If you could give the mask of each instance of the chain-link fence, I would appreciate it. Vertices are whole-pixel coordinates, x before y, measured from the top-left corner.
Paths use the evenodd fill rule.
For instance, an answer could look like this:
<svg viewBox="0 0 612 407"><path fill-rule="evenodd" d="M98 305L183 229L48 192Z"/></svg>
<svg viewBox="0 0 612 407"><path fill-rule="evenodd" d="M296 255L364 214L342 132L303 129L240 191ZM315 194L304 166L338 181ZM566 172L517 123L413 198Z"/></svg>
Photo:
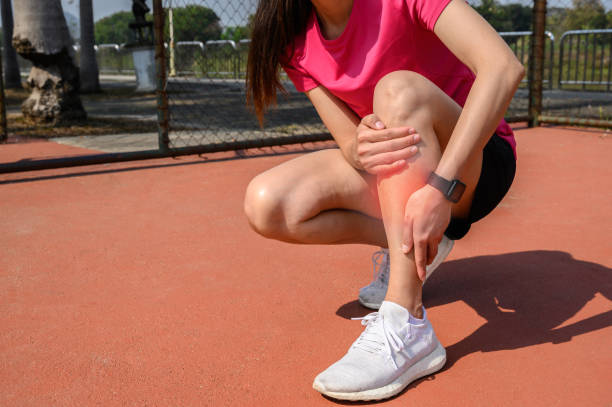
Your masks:
<svg viewBox="0 0 612 407"><path fill-rule="evenodd" d="M168 69L171 75L168 80L170 146L174 147L285 136L295 136L297 140L307 135L326 133L309 101L304 96L296 92L289 81L284 81L289 93L288 98L280 98L278 107L271 112L267 119L265 131L260 129L253 116L245 107L244 80L248 47L248 24L256 5L254 0L163 0L167 16L164 34L169 47ZM548 15L543 60L543 114L548 116L608 120L612 117L610 90L612 31L609 26L612 0L553 0L548 3ZM512 30L500 30L501 35L528 69L531 56L533 3L529 1L512 5L505 2L475 1L471 3L488 19ZM530 94L529 78L523 81L505 117L510 121L524 121L528 119ZM178 10L209 8L219 17L204 23ZM198 27L212 35L195 42L183 27L194 21ZM576 28L589 27L598 24L604 28L576 32Z"/></svg>
<svg viewBox="0 0 612 407"><path fill-rule="evenodd" d="M281 77L289 94L279 97L278 106L269 112L263 130L245 103L245 76L250 33L249 28L258 0L152 0L155 13L158 86L159 149L113 156L112 161L246 148L329 139L329 135L308 99L296 90L286 76ZM507 121L520 121L594 125L612 128L612 0L470 0L470 4L490 22L506 41L529 72L512 101L506 115ZM134 68L130 52L118 44L98 44L97 55L100 72L104 74L133 74ZM93 161L102 162L112 158L100 157ZM22 69L29 65L21 60Z"/></svg>
<svg viewBox="0 0 612 407"><path fill-rule="evenodd" d="M261 129L253 114L245 105L245 83L246 65L249 43L249 20L255 11L256 0L164 0L165 25L164 30L168 75L166 90L169 110L169 145L170 149L208 144L256 146L324 139L329 138L314 109L306 97L296 91L286 77L284 83L289 92L286 97L281 96L277 107L267 115L265 129Z"/></svg>

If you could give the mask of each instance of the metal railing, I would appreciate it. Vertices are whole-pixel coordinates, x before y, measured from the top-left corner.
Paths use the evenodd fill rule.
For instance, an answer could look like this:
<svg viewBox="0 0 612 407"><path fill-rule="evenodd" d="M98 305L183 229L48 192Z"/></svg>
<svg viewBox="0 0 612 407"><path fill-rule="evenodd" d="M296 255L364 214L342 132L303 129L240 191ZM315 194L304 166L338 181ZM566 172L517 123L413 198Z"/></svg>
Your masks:
<svg viewBox="0 0 612 407"><path fill-rule="evenodd" d="M237 79L245 76L241 70L241 59L240 50L244 43L240 42L240 48L233 40L209 40L204 43L199 41L180 41L175 44L174 53L176 72L178 76L192 75L198 77L208 77L220 79Z"/></svg>
<svg viewBox="0 0 612 407"><path fill-rule="evenodd" d="M227 78L236 79L239 77L238 68L238 49L235 42L232 40L210 40L205 43L206 46L205 65L207 76L214 78Z"/></svg>
<svg viewBox="0 0 612 407"><path fill-rule="evenodd" d="M529 63L531 42L532 42L533 32L529 31L517 31L515 32L499 32L499 34L507 43L522 64L527 68ZM544 64L545 73L544 76L544 82L550 90L553 84L554 51L555 45L555 36L549 31L545 31L545 35L548 41L547 47L548 51L548 58L545 59ZM522 83L526 84L529 78L524 78Z"/></svg>
<svg viewBox="0 0 612 407"><path fill-rule="evenodd" d="M200 62L199 61L203 60L205 53L205 43L198 41L180 41L175 43L174 50L170 55L174 57L174 61L170 61L170 64L174 63L175 71L176 75L182 76L195 74L194 73L198 70L193 67Z"/></svg>
<svg viewBox="0 0 612 407"><path fill-rule="evenodd" d="M544 86L551 90L555 82L560 89L584 89L598 87L609 91L612 86L612 28L599 30L572 30L562 34L559 43L558 58L555 58L556 50L555 36L546 30L547 46L547 55L544 62ZM198 41L180 41L175 44L175 61L178 76L192 75L198 77L241 79L245 77L249 39L244 39L237 42L230 40L210 40L205 43ZM98 44L95 48L100 72L106 74L134 74L134 69L130 49L118 44ZM529 53L532 31L517 31L515 32L500 32L499 35L506 41L517 57L527 67L529 63ZM18 56L19 65L23 73L27 73L31 67L31 62ZM77 64L80 48L78 44L73 46ZM558 79L553 81L553 75ZM523 84L528 81L525 77Z"/></svg>
<svg viewBox="0 0 612 407"><path fill-rule="evenodd" d="M100 73L109 74L134 74L134 68L131 49L130 49L118 44L99 44L94 47Z"/></svg>
<svg viewBox="0 0 612 407"><path fill-rule="evenodd" d="M565 32L561 37L558 65L559 69L559 77L558 84L559 88L601 90L605 88L608 92L611 88L612 82L612 29L599 29L597 30L574 30Z"/></svg>
<svg viewBox="0 0 612 407"><path fill-rule="evenodd" d="M249 41L211 40L204 42L178 42L171 50L166 42L164 0L153 0L154 9L157 80L158 145L156 149L121 153L99 154L36 160L23 160L0 165L0 173L134 160L272 146L313 141L328 140L330 136L307 98L288 85L289 96L279 100L279 105L268 113L265 129L260 128L252 113L244 107L244 80ZM522 63L529 67L528 87L519 89L515 98L516 108L510 115L513 120L529 120L529 124L552 123L612 127L612 102L609 98L611 60L612 47L610 29L588 31L572 31L557 36L561 41L555 48L555 37L544 29L546 4L545 0L534 0L533 19L534 34L528 31L500 32ZM117 44L102 44L96 47L100 71L104 73L133 73L131 51ZM224 24L244 25L247 20L247 9L233 7ZM178 69L176 77L168 78L168 54L173 54ZM234 1L241 4L245 0L206 0L224 11ZM595 87L600 93L584 92L580 87ZM181 0L181 4L204 3L205 0ZM557 85L574 87L570 90L550 89ZM542 87L546 87L545 104L542 110ZM584 114L587 108L591 110L592 104L596 114ZM571 67L563 67L571 58ZM234 14L239 9L244 15Z"/></svg>

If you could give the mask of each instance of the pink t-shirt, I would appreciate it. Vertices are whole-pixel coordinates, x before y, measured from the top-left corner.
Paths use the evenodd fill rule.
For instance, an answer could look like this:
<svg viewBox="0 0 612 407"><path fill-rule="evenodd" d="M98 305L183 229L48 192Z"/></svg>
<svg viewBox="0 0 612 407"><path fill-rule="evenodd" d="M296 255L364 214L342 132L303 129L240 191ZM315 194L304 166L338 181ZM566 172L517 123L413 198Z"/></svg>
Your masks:
<svg viewBox="0 0 612 407"><path fill-rule="evenodd" d="M283 67L298 90L304 92L321 85L344 102L361 118L373 111L373 92L378 81L388 73L399 70L408 70L416 72L428 78L459 104L463 106L476 76L437 38L433 31L437 19L450 0L354 0L352 11L345 30L336 40L326 40L322 35L314 10L307 24L306 31L294 39L295 50L293 56ZM514 134L507 123L502 119L495 132L509 142L516 154Z"/></svg>

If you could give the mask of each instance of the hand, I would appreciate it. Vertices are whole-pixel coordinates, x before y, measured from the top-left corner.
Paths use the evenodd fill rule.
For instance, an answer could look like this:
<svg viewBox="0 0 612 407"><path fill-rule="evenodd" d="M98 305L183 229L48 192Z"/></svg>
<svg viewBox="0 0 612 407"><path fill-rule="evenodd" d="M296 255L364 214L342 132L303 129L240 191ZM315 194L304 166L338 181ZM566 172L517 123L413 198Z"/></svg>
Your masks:
<svg viewBox="0 0 612 407"><path fill-rule="evenodd" d="M451 209L451 202L444 197L441 192L429 185L426 185L413 193L408 200L405 207L404 224L404 231L402 241L402 251L407 254L414 248L415 261L419 278L424 282L426 275L426 265L431 264L437 253L438 245L442 238L444 232L450 223Z"/></svg>
<svg viewBox="0 0 612 407"><path fill-rule="evenodd" d="M416 144L420 141L420 137L413 128L405 127L386 129L384 125L375 114L370 114L362 119L357 129L357 141L353 155L354 161L360 169L364 170L371 174L378 175L389 173L406 167L408 159L416 154L418 150Z"/></svg>

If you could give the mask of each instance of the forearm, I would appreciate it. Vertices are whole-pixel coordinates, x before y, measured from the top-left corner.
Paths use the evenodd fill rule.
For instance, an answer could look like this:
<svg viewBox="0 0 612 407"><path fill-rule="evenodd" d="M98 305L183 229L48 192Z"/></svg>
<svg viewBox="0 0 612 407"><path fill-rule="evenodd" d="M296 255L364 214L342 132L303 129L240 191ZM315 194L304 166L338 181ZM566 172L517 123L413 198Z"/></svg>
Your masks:
<svg viewBox="0 0 612 407"><path fill-rule="evenodd" d="M447 146L436 169L437 174L447 179L461 179L470 161L482 150L503 117L516 90L524 74L524 69L517 61L511 60L505 64L501 64L479 72L468 96L467 100Z"/></svg>
<svg viewBox="0 0 612 407"><path fill-rule="evenodd" d="M357 142L356 137L357 127L359 123L359 119L355 113L350 110L347 106L324 87L320 86L311 90L306 93L316 110L323 123L333 137L340 149L344 157L353 167L361 169L355 159L356 144Z"/></svg>

